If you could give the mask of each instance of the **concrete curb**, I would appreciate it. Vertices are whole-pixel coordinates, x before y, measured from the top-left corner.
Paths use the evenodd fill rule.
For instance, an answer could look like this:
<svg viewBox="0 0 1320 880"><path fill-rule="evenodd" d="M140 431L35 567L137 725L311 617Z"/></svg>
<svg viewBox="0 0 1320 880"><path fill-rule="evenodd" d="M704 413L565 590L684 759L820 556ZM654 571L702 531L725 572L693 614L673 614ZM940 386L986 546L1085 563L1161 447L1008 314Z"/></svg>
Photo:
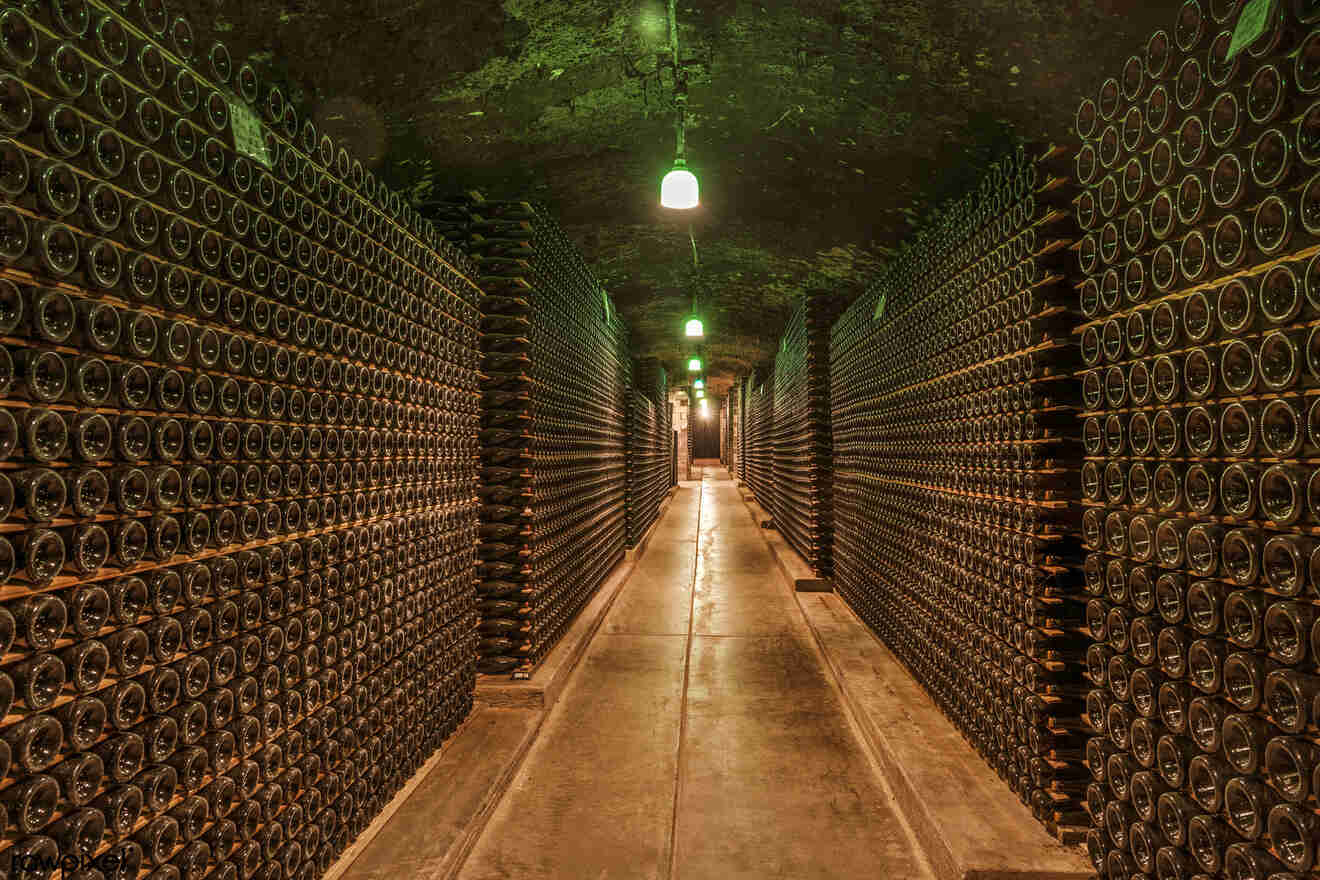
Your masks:
<svg viewBox="0 0 1320 880"><path fill-rule="evenodd" d="M504 764L500 772L492 781L479 809L471 818L460 835L451 846L437 870L429 875L436 880L451 880L456 877L482 835L495 811L517 774L537 737L549 711L540 713Z"/></svg>
<svg viewBox="0 0 1320 880"><path fill-rule="evenodd" d="M474 705L473 709L450 737L412 776L365 829L345 850L323 876L322 880L340 880L390 820L436 767L457 739L469 728L478 708Z"/></svg>

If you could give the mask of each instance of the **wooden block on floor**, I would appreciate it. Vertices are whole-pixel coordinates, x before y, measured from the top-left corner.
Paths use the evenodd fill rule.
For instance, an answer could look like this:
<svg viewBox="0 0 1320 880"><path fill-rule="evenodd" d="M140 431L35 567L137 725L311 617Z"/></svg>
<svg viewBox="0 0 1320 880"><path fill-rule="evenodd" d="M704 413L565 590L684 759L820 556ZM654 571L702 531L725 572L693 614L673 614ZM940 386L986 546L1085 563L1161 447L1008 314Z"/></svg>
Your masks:
<svg viewBox="0 0 1320 880"><path fill-rule="evenodd" d="M895 656L835 594L798 595L799 604L847 703L895 796L896 801L941 880L1081 880L1095 874L1082 848L1065 846L1053 838L994 771L988 767Z"/></svg>
<svg viewBox="0 0 1320 880"><path fill-rule="evenodd" d="M750 514L763 530L763 537L786 581L794 586L796 592L833 592L832 580L816 577L816 572L773 526L773 519L762 520L762 516L765 512L749 493L743 499Z"/></svg>

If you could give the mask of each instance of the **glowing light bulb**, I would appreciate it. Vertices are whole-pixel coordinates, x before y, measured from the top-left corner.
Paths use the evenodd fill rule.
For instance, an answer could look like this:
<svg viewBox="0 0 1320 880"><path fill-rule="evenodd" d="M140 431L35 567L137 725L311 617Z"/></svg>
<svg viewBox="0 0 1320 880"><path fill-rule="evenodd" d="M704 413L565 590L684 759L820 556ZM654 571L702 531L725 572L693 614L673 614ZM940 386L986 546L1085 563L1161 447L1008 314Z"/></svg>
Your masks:
<svg viewBox="0 0 1320 880"><path fill-rule="evenodd" d="M684 160L677 159L672 170L666 174L662 181L661 196L661 206L670 209L685 210L697 207L699 203L699 185L696 176L686 168Z"/></svg>

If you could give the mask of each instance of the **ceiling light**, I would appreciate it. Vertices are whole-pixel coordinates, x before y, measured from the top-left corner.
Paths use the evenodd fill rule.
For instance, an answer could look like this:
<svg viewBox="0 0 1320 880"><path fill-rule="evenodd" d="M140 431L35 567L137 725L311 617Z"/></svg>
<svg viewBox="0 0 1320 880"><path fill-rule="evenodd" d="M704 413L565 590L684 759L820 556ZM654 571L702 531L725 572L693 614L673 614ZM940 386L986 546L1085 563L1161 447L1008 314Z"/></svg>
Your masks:
<svg viewBox="0 0 1320 880"><path fill-rule="evenodd" d="M685 335L689 338L699 338L704 337L704 326L702 320L694 315L687 318L685 324Z"/></svg>
<svg viewBox="0 0 1320 880"><path fill-rule="evenodd" d="M696 398L704 403L705 393L703 389L696 389L695 394Z"/></svg>
<svg viewBox="0 0 1320 880"><path fill-rule="evenodd" d="M677 158L671 171L666 174L662 181L661 194L661 204L663 208L686 210L699 206L699 184L695 175L687 168L683 158Z"/></svg>
<svg viewBox="0 0 1320 880"><path fill-rule="evenodd" d="M702 379L699 378L694 381L693 387L696 389L702 389L706 386Z"/></svg>
<svg viewBox="0 0 1320 880"><path fill-rule="evenodd" d="M674 101L676 113L676 141L675 160L671 170L663 177L661 189L661 204L664 208L680 210L691 210L699 205L699 186L697 178L686 166L686 138L685 133L687 92L688 88L685 65L680 61L675 0L669 0L668 7L671 64L674 77Z"/></svg>
<svg viewBox="0 0 1320 880"><path fill-rule="evenodd" d="M688 371L691 373L701 373L703 366L701 358L697 356L691 356L688 360Z"/></svg>

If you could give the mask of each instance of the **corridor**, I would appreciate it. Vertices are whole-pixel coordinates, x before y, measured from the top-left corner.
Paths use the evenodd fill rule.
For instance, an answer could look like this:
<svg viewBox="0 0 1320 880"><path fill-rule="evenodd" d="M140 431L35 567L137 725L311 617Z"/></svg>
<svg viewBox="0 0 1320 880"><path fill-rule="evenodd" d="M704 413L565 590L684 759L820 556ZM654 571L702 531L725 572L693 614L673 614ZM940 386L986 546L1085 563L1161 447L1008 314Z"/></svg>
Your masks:
<svg viewBox="0 0 1320 880"><path fill-rule="evenodd" d="M727 471L707 468L700 483L683 484L472 852L458 875L465 880L580 878L763 878L924 877L928 873L852 729L792 595Z"/></svg>

